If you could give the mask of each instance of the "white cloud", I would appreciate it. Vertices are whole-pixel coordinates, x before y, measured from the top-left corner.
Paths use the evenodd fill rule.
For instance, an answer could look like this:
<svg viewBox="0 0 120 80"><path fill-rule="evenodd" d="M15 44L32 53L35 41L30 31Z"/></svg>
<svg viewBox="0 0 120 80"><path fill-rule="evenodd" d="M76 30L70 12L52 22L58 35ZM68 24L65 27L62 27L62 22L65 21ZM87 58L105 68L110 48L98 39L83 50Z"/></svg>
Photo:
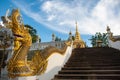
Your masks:
<svg viewBox="0 0 120 80"><path fill-rule="evenodd" d="M115 34L120 34L118 30L120 30L120 25L118 21L120 21L120 15L116 15L119 14L120 14L119 8L118 10L117 7L120 7L120 6L118 6L120 3L120 1L118 0L108 0L110 1L106 0L101 0L93 10L92 15L92 19L95 20L95 23L98 24L99 27L97 27L101 29L100 30L102 33L104 31L104 27L107 25L109 25L112 29ZM114 13L117 11L118 11L118 13Z"/></svg>
<svg viewBox="0 0 120 80"><path fill-rule="evenodd" d="M53 10L51 10L52 6L52 3L50 1L46 1L48 2L44 3L42 7L43 11L49 12Z"/></svg>
<svg viewBox="0 0 120 80"><path fill-rule="evenodd" d="M51 21L57 16L53 15L49 15L48 17L48 21Z"/></svg>
<svg viewBox="0 0 120 80"><path fill-rule="evenodd" d="M100 0L98 3L93 0L93 2L88 0L87 4L85 1L87 0L70 0L66 2L65 0L50 0L48 1L44 1L41 6L39 6L40 11L37 12L39 13L34 12L34 10L29 6L26 7L24 6L20 3L14 1L13 3L20 7L23 12L30 17L36 21L41 24L43 24L47 27L54 30L64 33L67 33L71 30L69 29L75 30L75 21L78 21L79 26L79 30L81 34L95 34L97 32L105 32L107 24L108 25L109 25L114 33L116 34L120 34L119 32L120 28L120 23L119 25L120 17L120 1L118 0Z"/></svg>

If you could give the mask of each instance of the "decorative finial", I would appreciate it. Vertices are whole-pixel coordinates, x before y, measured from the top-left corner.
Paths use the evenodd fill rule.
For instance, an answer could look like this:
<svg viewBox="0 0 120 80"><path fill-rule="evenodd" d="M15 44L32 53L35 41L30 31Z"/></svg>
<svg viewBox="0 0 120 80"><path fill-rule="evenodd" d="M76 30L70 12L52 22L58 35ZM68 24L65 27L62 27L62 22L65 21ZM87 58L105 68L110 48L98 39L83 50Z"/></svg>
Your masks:
<svg viewBox="0 0 120 80"><path fill-rule="evenodd" d="M110 31L110 29L108 25L107 24L107 29L105 30Z"/></svg>
<svg viewBox="0 0 120 80"><path fill-rule="evenodd" d="M55 37L55 34L53 32L52 37Z"/></svg>
<svg viewBox="0 0 120 80"><path fill-rule="evenodd" d="M77 26L77 22L76 20L76 24Z"/></svg>
<svg viewBox="0 0 120 80"><path fill-rule="evenodd" d="M78 32L78 28L77 21L76 22L76 32Z"/></svg>
<svg viewBox="0 0 120 80"><path fill-rule="evenodd" d="M56 37L55 36L54 32L52 35L52 41L54 42Z"/></svg>
<svg viewBox="0 0 120 80"><path fill-rule="evenodd" d="M69 35L73 34L72 33L70 29Z"/></svg>

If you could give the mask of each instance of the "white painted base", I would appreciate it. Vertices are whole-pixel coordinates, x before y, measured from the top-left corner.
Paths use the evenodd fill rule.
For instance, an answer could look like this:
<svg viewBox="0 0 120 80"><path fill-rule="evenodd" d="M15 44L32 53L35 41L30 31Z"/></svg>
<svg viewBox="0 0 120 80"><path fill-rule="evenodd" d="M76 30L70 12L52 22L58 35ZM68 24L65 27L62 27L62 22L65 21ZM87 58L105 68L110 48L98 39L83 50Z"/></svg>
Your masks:
<svg viewBox="0 0 120 80"><path fill-rule="evenodd" d="M26 77L19 77L11 79L8 80L40 80L36 77L38 76L30 76Z"/></svg>
<svg viewBox="0 0 120 80"><path fill-rule="evenodd" d="M120 50L120 41L112 42L114 41L108 40L109 42L109 47L110 47Z"/></svg>

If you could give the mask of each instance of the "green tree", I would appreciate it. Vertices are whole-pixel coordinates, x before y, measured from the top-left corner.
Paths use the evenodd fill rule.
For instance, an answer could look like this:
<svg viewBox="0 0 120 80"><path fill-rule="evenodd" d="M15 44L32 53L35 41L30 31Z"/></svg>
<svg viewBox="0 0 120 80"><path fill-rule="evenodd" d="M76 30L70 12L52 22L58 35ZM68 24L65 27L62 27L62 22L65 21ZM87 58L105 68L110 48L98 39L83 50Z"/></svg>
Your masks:
<svg viewBox="0 0 120 80"><path fill-rule="evenodd" d="M105 33L103 33L97 32L94 36L90 37L92 38L88 40L90 40L93 47L96 47L97 45L97 41L101 41L102 43L101 47L102 46L103 47L108 46L107 34Z"/></svg>
<svg viewBox="0 0 120 80"><path fill-rule="evenodd" d="M72 36L68 38L68 41L71 40L70 38L72 38L73 42L75 39L75 38L76 37Z"/></svg>
<svg viewBox="0 0 120 80"><path fill-rule="evenodd" d="M37 41L38 37L36 29L35 29L31 26L27 24L26 23L25 27L29 28L29 33L31 34L32 38L32 43L35 43ZM41 39L40 40L41 42Z"/></svg>
<svg viewBox="0 0 120 80"><path fill-rule="evenodd" d="M72 40L74 41L75 40L75 36L72 36Z"/></svg>
<svg viewBox="0 0 120 80"><path fill-rule="evenodd" d="M55 41L61 41L61 38L57 37L56 36Z"/></svg>
<svg viewBox="0 0 120 80"><path fill-rule="evenodd" d="M90 40L91 40L91 43L94 48L96 44L96 37L94 36L92 36Z"/></svg>

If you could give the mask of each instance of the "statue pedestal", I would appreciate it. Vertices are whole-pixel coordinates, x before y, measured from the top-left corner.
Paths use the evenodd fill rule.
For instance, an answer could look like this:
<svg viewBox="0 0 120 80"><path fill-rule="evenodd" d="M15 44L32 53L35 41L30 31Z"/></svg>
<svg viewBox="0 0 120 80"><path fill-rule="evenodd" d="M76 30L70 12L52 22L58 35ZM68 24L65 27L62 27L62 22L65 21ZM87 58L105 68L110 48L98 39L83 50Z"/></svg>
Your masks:
<svg viewBox="0 0 120 80"><path fill-rule="evenodd" d="M19 77L11 79L8 80L40 80L36 77L38 76L29 76L25 77Z"/></svg>

